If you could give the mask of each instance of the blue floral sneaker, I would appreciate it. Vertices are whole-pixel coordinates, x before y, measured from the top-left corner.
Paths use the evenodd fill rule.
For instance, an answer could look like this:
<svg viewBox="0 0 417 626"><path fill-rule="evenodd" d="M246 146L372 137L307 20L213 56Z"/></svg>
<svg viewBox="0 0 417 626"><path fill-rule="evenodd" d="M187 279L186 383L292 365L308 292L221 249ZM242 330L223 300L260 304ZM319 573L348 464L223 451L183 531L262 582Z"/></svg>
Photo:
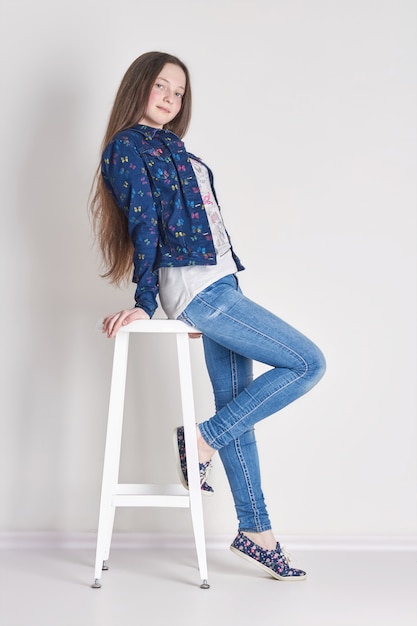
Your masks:
<svg viewBox="0 0 417 626"><path fill-rule="evenodd" d="M230 547L231 550L243 558L255 564L261 568L274 578L283 581L289 581L304 580L306 577L306 573L299 569L289 567L289 558L283 551L278 542L277 542L275 550L265 550L251 540L240 531Z"/></svg>
<svg viewBox="0 0 417 626"><path fill-rule="evenodd" d="M188 490L188 478L186 457L186 453L184 433L184 427L182 426L174 429L174 445L176 453L178 474L182 485ZM213 495L214 491L212 487L206 483L206 479L212 467L211 460L206 463L200 463L199 465L201 490L206 495Z"/></svg>

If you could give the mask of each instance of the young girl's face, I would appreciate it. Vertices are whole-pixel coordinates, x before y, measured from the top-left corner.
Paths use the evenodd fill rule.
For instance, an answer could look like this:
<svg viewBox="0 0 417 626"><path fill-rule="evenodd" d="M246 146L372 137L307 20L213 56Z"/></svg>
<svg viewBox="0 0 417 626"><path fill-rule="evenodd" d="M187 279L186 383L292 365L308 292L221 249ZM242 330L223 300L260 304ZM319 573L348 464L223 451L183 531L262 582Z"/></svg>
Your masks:
<svg viewBox="0 0 417 626"><path fill-rule="evenodd" d="M140 121L140 123L156 128L161 128L168 123L173 120L180 110L186 85L186 77L184 71L177 65L168 62L162 69L155 81L150 93L145 114Z"/></svg>

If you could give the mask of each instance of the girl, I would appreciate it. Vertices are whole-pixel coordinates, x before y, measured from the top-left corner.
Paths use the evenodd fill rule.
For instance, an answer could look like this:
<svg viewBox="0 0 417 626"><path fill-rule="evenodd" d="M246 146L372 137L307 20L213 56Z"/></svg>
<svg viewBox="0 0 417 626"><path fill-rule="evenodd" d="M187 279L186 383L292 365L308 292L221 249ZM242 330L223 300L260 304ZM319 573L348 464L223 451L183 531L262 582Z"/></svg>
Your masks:
<svg viewBox="0 0 417 626"><path fill-rule="evenodd" d="M158 292L162 308L170 319L179 319L202 332L206 363L214 392L216 414L197 426L201 484L204 492L213 493L206 480L214 453L218 450L230 484L240 528L230 549L280 580L302 580L307 575L301 570L292 568L272 532L262 490L254 424L278 411L311 389L323 375L325 367L323 355L307 338L280 319L244 296L239 287L236 273L244 269L233 249L222 219L210 169L198 158L187 151L182 140L190 121L191 109L191 90L188 69L178 58L165 53L151 52L142 55L129 66L117 93L104 139L102 159L97 172L91 207L94 227L107 269L104 275L117 285L130 274L133 257L133 281L137 284L134 307L105 317L103 328L108 337L114 337L120 327L136 320L149 319L155 311ZM187 486L186 457L182 428L177 428L175 438L181 480ZM252 360L267 364L272 368L253 381Z"/></svg>

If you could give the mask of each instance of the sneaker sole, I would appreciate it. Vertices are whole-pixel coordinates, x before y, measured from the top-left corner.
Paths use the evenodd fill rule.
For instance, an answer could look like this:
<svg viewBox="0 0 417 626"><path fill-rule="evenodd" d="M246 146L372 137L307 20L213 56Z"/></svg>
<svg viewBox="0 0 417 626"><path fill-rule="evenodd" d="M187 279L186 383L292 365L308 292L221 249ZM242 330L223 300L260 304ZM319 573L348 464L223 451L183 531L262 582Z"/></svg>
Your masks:
<svg viewBox="0 0 417 626"><path fill-rule="evenodd" d="M247 555L233 546L230 546L230 550L237 555L251 563L257 566L274 578L281 581L290 581L292 582L297 581L301 581L306 579L307 575L299 576L282 576L275 572L271 569L258 561Z"/></svg>

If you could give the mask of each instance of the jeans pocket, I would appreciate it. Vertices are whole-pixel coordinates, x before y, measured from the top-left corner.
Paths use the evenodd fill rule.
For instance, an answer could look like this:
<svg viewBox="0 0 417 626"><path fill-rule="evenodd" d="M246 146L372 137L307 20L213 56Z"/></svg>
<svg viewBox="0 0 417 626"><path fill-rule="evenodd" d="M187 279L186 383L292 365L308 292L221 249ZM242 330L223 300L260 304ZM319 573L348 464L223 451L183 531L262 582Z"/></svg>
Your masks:
<svg viewBox="0 0 417 626"><path fill-rule="evenodd" d="M181 321L194 328L196 327L194 323L192 321L188 316L184 310L177 318L177 320Z"/></svg>
<svg viewBox="0 0 417 626"><path fill-rule="evenodd" d="M212 283L198 293L196 297L205 297L213 294L216 299L219 289L224 289L230 287L235 290L238 289L238 285L237 278L234 274L229 274L225 276Z"/></svg>

